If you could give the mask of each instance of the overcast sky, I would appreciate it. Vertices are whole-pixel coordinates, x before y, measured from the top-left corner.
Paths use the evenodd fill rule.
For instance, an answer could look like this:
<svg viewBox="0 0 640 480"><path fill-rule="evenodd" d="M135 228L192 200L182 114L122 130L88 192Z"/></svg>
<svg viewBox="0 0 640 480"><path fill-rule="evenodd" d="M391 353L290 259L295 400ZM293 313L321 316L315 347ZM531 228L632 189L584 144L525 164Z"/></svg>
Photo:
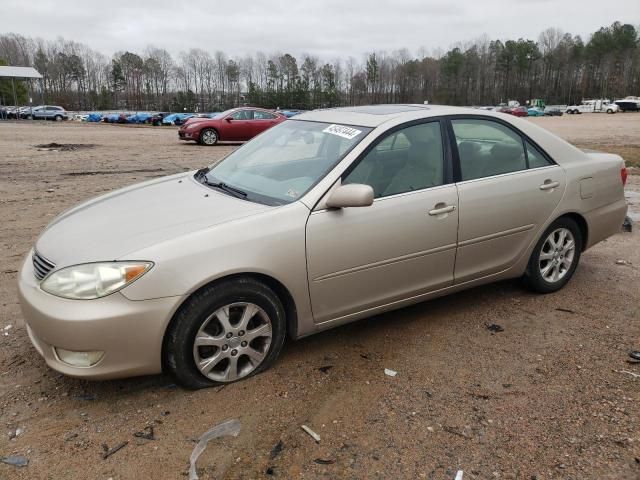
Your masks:
<svg viewBox="0 0 640 480"><path fill-rule="evenodd" d="M640 25L640 0L296 0L235 0L231 1L205 0L0 0L0 33L13 32L52 40L59 36L85 43L108 56L121 49L141 53L148 44L164 48L173 54L196 47L210 51L221 50L232 56L256 52L311 53L327 59L352 56L359 58L365 52L376 50L390 51L405 47L415 54L423 46L429 53L438 48L447 49L457 42L472 40L484 34L492 38L508 39L527 38L536 40L540 32L551 26L585 37L592 32L617 20L635 25Z"/></svg>

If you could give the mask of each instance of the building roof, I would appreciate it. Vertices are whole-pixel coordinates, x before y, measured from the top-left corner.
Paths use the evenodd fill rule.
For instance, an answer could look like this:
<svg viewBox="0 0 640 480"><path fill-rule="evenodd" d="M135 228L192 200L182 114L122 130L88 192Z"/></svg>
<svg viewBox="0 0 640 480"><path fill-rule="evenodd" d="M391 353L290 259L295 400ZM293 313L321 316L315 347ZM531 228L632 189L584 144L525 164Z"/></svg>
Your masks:
<svg viewBox="0 0 640 480"><path fill-rule="evenodd" d="M7 78L30 79L41 79L42 75L35 69L31 67L2 66L0 66L0 78Z"/></svg>

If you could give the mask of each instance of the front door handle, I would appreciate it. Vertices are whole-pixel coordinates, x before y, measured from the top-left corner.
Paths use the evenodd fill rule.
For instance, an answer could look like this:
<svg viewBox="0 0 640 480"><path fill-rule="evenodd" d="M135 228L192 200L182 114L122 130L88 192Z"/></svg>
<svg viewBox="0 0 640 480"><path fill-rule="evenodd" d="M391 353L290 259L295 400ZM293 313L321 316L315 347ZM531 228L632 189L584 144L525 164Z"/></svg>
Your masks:
<svg viewBox="0 0 640 480"><path fill-rule="evenodd" d="M436 204L434 209L430 210L428 213L432 216L436 216L449 213L455 211L456 207L455 205L447 205L443 203L438 203L440 204Z"/></svg>
<svg viewBox="0 0 640 480"><path fill-rule="evenodd" d="M544 191L545 190L550 190L555 188L559 186L559 182L557 181L545 180L545 181L539 188Z"/></svg>

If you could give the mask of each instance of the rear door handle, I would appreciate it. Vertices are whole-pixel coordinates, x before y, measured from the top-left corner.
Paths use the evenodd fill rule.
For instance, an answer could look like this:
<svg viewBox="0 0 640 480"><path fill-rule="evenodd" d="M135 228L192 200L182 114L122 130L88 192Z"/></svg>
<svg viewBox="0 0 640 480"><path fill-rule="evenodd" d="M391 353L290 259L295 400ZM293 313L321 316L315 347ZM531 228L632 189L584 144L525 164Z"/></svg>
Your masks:
<svg viewBox="0 0 640 480"><path fill-rule="evenodd" d="M545 182L541 185L539 186L540 190L550 190L555 188L559 186L559 182L557 181L545 180Z"/></svg>
<svg viewBox="0 0 640 480"><path fill-rule="evenodd" d="M444 214L450 213L456 210L456 206L452 205L446 205L441 203L434 206L437 207L433 209L428 212L430 216L436 216Z"/></svg>

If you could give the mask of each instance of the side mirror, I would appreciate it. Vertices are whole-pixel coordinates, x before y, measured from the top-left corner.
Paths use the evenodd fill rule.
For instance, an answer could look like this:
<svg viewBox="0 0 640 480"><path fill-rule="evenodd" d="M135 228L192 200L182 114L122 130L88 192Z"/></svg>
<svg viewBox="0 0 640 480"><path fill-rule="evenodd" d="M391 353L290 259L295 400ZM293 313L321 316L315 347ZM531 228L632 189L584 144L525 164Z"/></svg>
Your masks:
<svg viewBox="0 0 640 480"><path fill-rule="evenodd" d="M339 187L334 190L329 197L326 202L327 207L332 208L363 207L372 205L374 197L374 192L372 186L361 184L347 184Z"/></svg>
<svg viewBox="0 0 640 480"><path fill-rule="evenodd" d="M229 116L230 117L226 117L225 119L227 122L231 122L233 119L233 118Z"/></svg>

